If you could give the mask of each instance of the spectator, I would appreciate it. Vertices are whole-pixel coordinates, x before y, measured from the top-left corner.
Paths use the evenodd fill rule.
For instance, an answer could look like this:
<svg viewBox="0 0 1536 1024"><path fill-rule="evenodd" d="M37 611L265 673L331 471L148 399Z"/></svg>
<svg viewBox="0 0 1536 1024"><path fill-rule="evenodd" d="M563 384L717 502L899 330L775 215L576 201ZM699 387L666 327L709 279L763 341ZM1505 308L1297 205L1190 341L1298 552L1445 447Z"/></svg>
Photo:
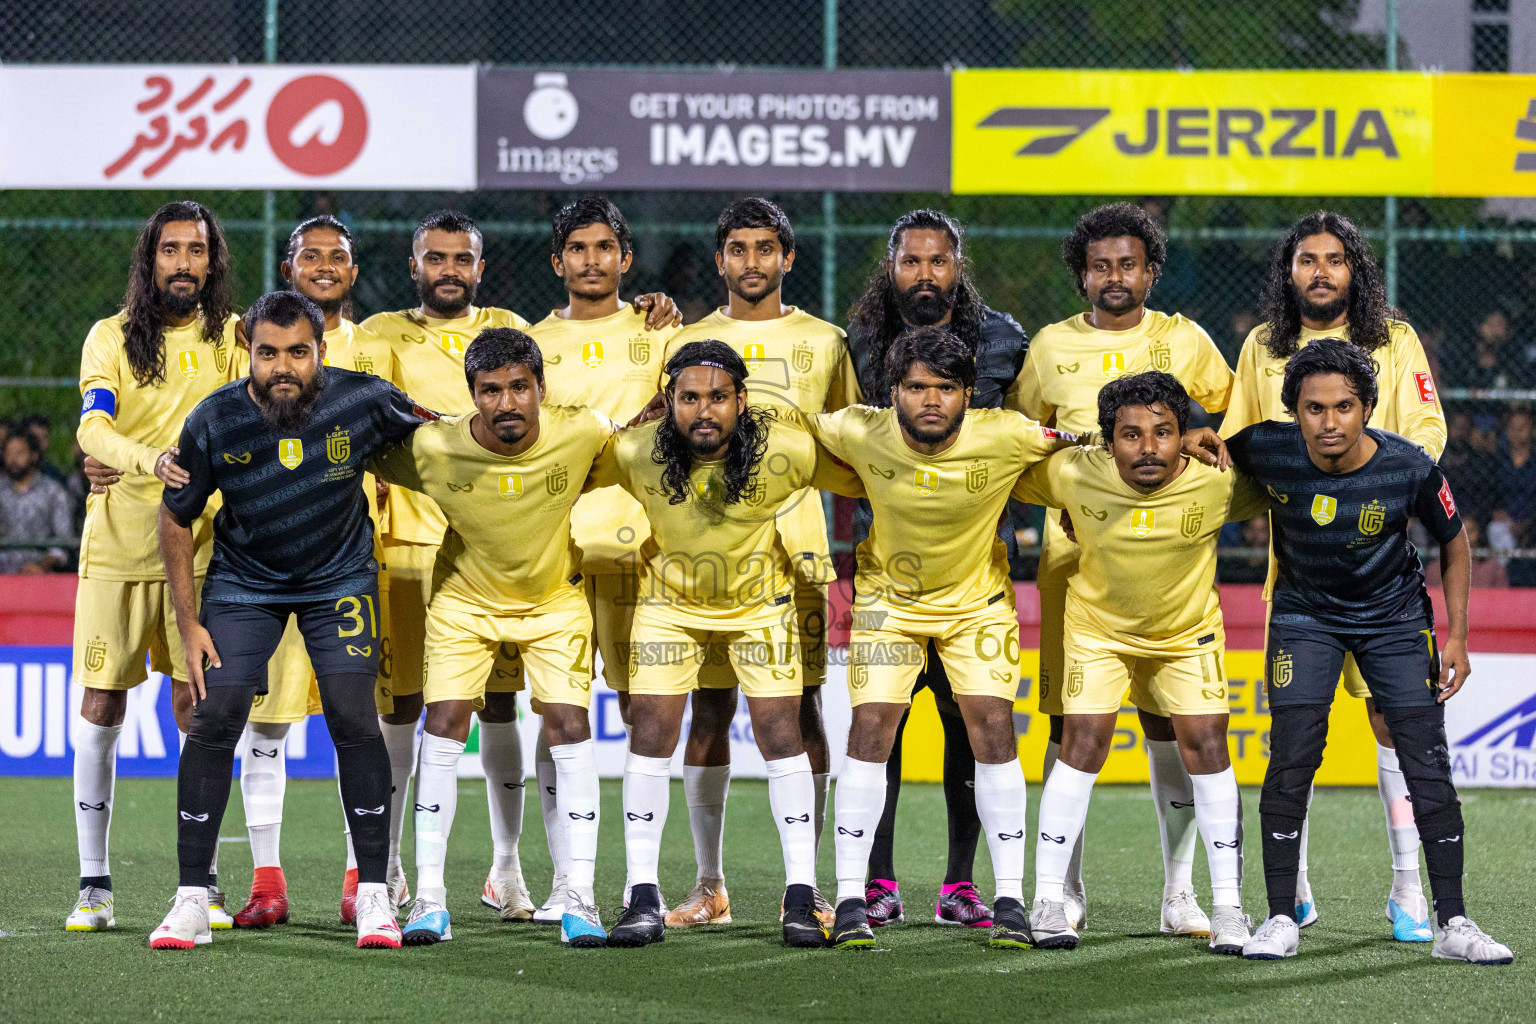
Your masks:
<svg viewBox="0 0 1536 1024"><path fill-rule="evenodd" d="M1478 519L1464 518L1463 523L1468 542L1472 549L1471 586L1488 588L1493 587L1502 588L1510 585L1504 565L1484 544L1482 527ZM1426 583L1430 588L1442 587L1441 559L1437 557L1425 570Z"/></svg>
<svg viewBox="0 0 1536 1024"><path fill-rule="evenodd" d="M1497 502L1493 516L1493 523L1506 527L1516 547L1529 547L1531 543L1531 525L1536 516L1536 448L1532 444L1536 430L1531 411L1517 407L1508 413L1503 438L1498 447ZM1536 559L1512 559L1507 562L1506 570L1512 586L1536 586Z"/></svg>
<svg viewBox="0 0 1536 1024"><path fill-rule="evenodd" d="M3 460L7 481L0 484L0 541L39 544L38 548L9 548L0 550L0 573L33 575L66 569L69 559L65 551L56 547L43 548L42 543L52 538L74 538L70 496L62 485L37 471L42 451L35 435L29 432L16 432L5 440Z"/></svg>
<svg viewBox="0 0 1536 1024"><path fill-rule="evenodd" d="M1465 518L1470 517L1486 522L1491 516L1498 492L1499 468L1496 436L1490 432L1478 430L1476 420L1465 406L1452 409L1448 418L1448 442L1439 462L1448 479Z"/></svg>
<svg viewBox="0 0 1536 1024"><path fill-rule="evenodd" d="M64 481L66 489L70 496L72 504L72 514L75 536L79 536L83 527L91 485L84 472L85 453L78 443L73 444L73 468Z"/></svg>
<svg viewBox="0 0 1536 1024"><path fill-rule="evenodd" d="M31 433L38 441L43 456L38 467L40 472L62 485L65 481L64 474L54 465L47 458L51 442L51 423L46 416L39 414L31 414L20 420L18 425L21 430Z"/></svg>
<svg viewBox="0 0 1536 1024"><path fill-rule="evenodd" d="M1254 517L1240 524L1241 548L1255 549L1246 555L1229 554L1219 562L1219 578L1222 583L1247 584L1264 583L1268 575L1270 538L1268 514Z"/></svg>
<svg viewBox="0 0 1536 1024"><path fill-rule="evenodd" d="M1530 387L1532 383L1530 370L1522 355L1512 343L1513 335L1509 316L1503 309L1493 309L1486 313L1477 325L1473 357L1470 364L1463 367L1458 383L1471 388L1493 389Z"/></svg>

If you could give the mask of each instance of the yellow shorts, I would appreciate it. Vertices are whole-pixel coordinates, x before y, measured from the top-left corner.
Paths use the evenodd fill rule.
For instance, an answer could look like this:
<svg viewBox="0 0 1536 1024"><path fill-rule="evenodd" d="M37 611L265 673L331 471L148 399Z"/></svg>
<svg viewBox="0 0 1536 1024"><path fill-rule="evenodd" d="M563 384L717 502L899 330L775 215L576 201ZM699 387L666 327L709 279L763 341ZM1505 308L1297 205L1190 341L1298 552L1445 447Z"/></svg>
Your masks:
<svg viewBox="0 0 1536 1024"><path fill-rule="evenodd" d="M117 581L81 578L78 582L73 631L73 679L80 684L93 689L125 691L147 680L146 654L153 669L183 683L190 678L167 582L162 581ZM201 594L203 581L200 576L194 580L194 595Z"/></svg>
<svg viewBox="0 0 1536 1024"><path fill-rule="evenodd" d="M1062 693L1065 677L1064 654L1064 621L1069 578L1078 570L1080 548L1068 538L1059 525L1059 510L1048 510L1043 531L1043 551L1037 574L1037 587L1040 604L1040 644L1037 688L1040 713L1050 716L1062 716Z"/></svg>
<svg viewBox="0 0 1536 1024"><path fill-rule="evenodd" d="M318 688L296 615L290 617L280 642L268 664L268 694L255 698L248 720L259 723L293 723L322 711Z"/></svg>
<svg viewBox="0 0 1536 1024"><path fill-rule="evenodd" d="M525 679L531 680L532 698L539 704L557 703L589 707L592 682L591 615L580 588L566 587L532 612L518 615L481 614L439 601L428 609L425 634L424 699L428 703L450 700L472 700L478 709L483 707L485 692L513 692L523 689Z"/></svg>
<svg viewBox="0 0 1536 1024"><path fill-rule="evenodd" d="M439 545L402 543L385 544L387 587L381 579L381 602L386 609L388 641L381 647L380 686L375 698L382 714L393 709L393 695L412 695L423 693L427 610L432 594L433 572ZM522 689L521 663L514 647L498 647L495 672L490 674L486 687L490 692L512 692Z"/></svg>
<svg viewBox="0 0 1536 1024"><path fill-rule="evenodd" d="M878 629L855 629L850 636L848 682L852 706L873 702L909 704L916 679L925 664L928 640L932 640L956 696L993 696L1013 702L1017 696L1021 671L1018 621L1012 600L1002 600L980 612L962 618L938 620L920 619L880 610L861 612L861 617L884 616Z"/></svg>
<svg viewBox="0 0 1536 1024"><path fill-rule="evenodd" d="M1118 712L1128 692L1137 708L1166 717L1177 715L1227 715L1230 709L1224 662L1224 646L1164 657L1151 657L1107 648L1074 636L1065 643L1066 682L1063 691L1064 714L1105 714Z"/></svg>
<svg viewBox="0 0 1536 1024"><path fill-rule="evenodd" d="M1371 700L1371 694L1352 653L1345 652L1341 674L1342 683L1346 693L1353 697L1364 700ZM1266 652L1268 648L1268 633L1269 613L1273 602L1266 600L1265 628L1264 643ZM1266 587L1272 587L1275 571L1275 564L1271 555L1271 567L1270 580Z"/></svg>
<svg viewBox="0 0 1536 1024"><path fill-rule="evenodd" d="M683 695L703 685L704 668L723 669L746 696L756 699L802 695L802 658L797 654L792 630L781 619L741 630L694 628L676 624L655 606L642 604L635 614L629 650L630 681L629 690L632 695ZM724 674L716 670L716 680Z"/></svg>
<svg viewBox="0 0 1536 1024"><path fill-rule="evenodd" d="M629 682L626 645L629 641L639 593L639 576L629 573L595 573L586 575L585 594L593 622L593 640L602 661L602 676L608 686L617 691L627 691Z"/></svg>
<svg viewBox="0 0 1536 1024"><path fill-rule="evenodd" d="M795 620L795 649L799 656L802 686L806 688L819 687L826 682L827 661L828 605L827 585L807 582L795 574L794 596ZM728 658L708 658L700 669L698 684L701 689L727 689L737 685L737 676Z"/></svg>

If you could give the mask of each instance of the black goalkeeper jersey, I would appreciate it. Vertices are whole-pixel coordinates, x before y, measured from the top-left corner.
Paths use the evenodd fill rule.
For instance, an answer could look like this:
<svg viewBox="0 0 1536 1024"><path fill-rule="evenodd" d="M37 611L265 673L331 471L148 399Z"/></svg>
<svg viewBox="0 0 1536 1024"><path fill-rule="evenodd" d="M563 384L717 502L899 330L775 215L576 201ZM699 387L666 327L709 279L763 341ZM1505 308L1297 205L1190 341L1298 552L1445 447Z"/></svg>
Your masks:
<svg viewBox="0 0 1536 1024"><path fill-rule="evenodd" d="M1432 458L1418 446L1400 435L1368 427L1366 431L1379 447L1367 463L1350 473L1328 474L1313 464L1298 425L1268 420L1248 427L1226 442L1237 469L1263 483L1270 499L1272 542L1279 569L1270 621L1348 632L1364 632L1410 624L1422 629L1434 621L1421 565L1407 532L1409 518L1418 518L1441 545L1455 538L1463 528L1448 482Z"/></svg>
<svg viewBox="0 0 1536 1024"><path fill-rule="evenodd" d="M214 520L214 546L203 592L204 600L247 602L318 600L349 595L369 586L379 570L373 555L373 528L361 482L369 459L378 450L405 437L434 414L415 406L405 394L377 376L324 366L325 385L304 424L280 437L268 427L243 378L217 389L195 407L183 425L177 461L192 477L182 489L164 488L163 503L183 526L194 522L216 490L224 501Z"/></svg>

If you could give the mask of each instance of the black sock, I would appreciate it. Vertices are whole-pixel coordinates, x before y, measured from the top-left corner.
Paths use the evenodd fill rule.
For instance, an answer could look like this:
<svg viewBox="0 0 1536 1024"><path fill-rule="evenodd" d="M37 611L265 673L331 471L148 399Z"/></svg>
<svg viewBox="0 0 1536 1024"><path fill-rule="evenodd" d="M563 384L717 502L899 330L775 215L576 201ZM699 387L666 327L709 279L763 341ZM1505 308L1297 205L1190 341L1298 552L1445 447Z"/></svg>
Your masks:
<svg viewBox="0 0 1536 1024"><path fill-rule="evenodd" d="M786 887L784 898L784 906L786 911L794 909L809 910L814 909L814 898L812 886L803 884L792 884Z"/></svg>
<svg viewBox="0 0 1536 1024"><path fill-rule="evenodd" d="M217 872L209 872L207 882L207 886L210 888L217 888Z"/></svg>
<svg viewBox="0 0 1536 1024"><path fill-rule="evenodd" d="M968 732L961 715L940 712L945 740L943 779L948 825L948 860L944 882L948 884L973 881L974 862L981 826L977 811L974 785L975 775L975 757L969 741Z"/></svg>
<svg viewBox="0 0 1536 1024"><path fill-rule="evenodd" d="M632 887L630 892L629 905L633 910L644 910L659 911L661 906L661 899L658 885L650 883L641 883Z"/></svg>
<svg viewBox="0 0 1536 1024"><path fill-rule="evenodd" d="M83 890L89 887L94 887L111 891L112 885L110 874L98 876L80 876L80 889Z"/></svg>
<svg viewBox="0 0 1536 1024"><path fill-rule="evenodd" d="M326 720L336 751L343 810L350 827L360 883L385 883L387 876L391 799L391 771L388 752L380 731L374 703L374 678L360 674L326 676L318 680Z"/></svg>
<svg viewBox="0 0 1536 1024"><path fill-rule="evenodd" d="M895 880L894 853L894 827L901 786L902 753L904 729L909 715L904 713L899 723L891 754L886 764L887 787L884 807L874 835L868 866L867 878Z"/></svg>
<svg viewBox="0 0 1536 1024"><path fill-rule="evenodd" d="M1436 916L1442 927L1453 917L1465 915L1463 880L1466 841L1460 802L1452 781L1444 727L1444 706L1439 704L1426 707L1381 709L1398 752L1398 760L1406 782L1426 864Z"/></svg>
<svg viewBox="0 0 1536 1024"><path fill-rule="evenodd" d="M1270 739L1271 757L1262 790L1260 807L1263 855L1269 915L1295 918L1297 873L1299 868L1300 834L1306 818L1308 796L1326 741L1329 705L1295 705L1272 709Z"/></svg>
<svg viewBox="0 0 1536 1024"><path fill-rule="evenodd" d="M213 874L210 869L217 849L218 835L231 787L234 752L254 699L256 686L211 686L193 710L191 728L180 755L177 779L177 844L180 887L208 887Z"/></svg>

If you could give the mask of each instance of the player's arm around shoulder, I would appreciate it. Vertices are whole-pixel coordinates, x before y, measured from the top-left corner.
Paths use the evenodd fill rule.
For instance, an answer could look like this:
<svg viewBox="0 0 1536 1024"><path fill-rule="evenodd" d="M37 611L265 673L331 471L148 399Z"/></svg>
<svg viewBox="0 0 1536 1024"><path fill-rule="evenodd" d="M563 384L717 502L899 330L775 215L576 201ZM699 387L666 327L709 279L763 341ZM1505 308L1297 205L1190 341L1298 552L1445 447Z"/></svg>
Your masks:
<svg viewBox="0 0 1536 1024"><path fill-rule="evenodd" d="M1190 352L1187 391L1208 413L1223 412L1231 405L1235 380L1235 374L1214 342L1203 327L1177 313L1174 323L1185 332Z"/></svg>
<svg viewBox="0 0 1536 1024"><path fill-rule="evenodd" d="M1228 438L1262 419L1259 390L1264 385L1260 378L1259 355L1263 348L1260 333L1264 328L1260 325L1249 332L1241 348L1220 433L1223 438Z"/></svg>
<svg viewBox="0 0 1536 1024"><path fill-rule="evenodd" d="M582 493L603 487L621 485L617 453L617 448L624 429L621 425L595 410L583 407L583 423L588 429L591 439L592 456L585 479L581 488Z"/></svg>
<svg viewBox="0 0 1536 1024"><path fill-rule="evenodd" d="M369 469L375 476L389 484L424 493L427 489L426 471L429 467L444 463L447 458L445 442L450 431L457 430L461 416L435 418L420 424L396 440L375 451L369 462Z"/></svg>
<svg viewBox="0 0 1536 1024"><path fill-rule="evenodd" d="M1022 502L1049 508L1069 508L1073 498L1074 485L1085 462L1094 457L1094 448L1077 445L1062 448L1028 466L1015 482L1011 490L1011 497Z"/></svg>
<svg viewBox="0 0 1536 1024"><path fill-rule="evenodd" d="M771 446L783 450L788 457L792 490L808 487L854 498L867 496L862 481L849 465L818 442L805 417L775 421L770 429ZM768 471L773 472L775 459L770 456L766 463Z"/></svg>
<svg viewBox="0 0 1536 1024"><path fill-rule="evenodd" d="M1397 370L1397 380L1382 382L1380 401L1393 401L1397 407L1397 424L1402 435L1425 450L1433 459L1438 460L1444 450L1448 436L1448 428L1427 355L1419 338L1411 325L1401 321L1389 321L1389 343Z"/></svg>

